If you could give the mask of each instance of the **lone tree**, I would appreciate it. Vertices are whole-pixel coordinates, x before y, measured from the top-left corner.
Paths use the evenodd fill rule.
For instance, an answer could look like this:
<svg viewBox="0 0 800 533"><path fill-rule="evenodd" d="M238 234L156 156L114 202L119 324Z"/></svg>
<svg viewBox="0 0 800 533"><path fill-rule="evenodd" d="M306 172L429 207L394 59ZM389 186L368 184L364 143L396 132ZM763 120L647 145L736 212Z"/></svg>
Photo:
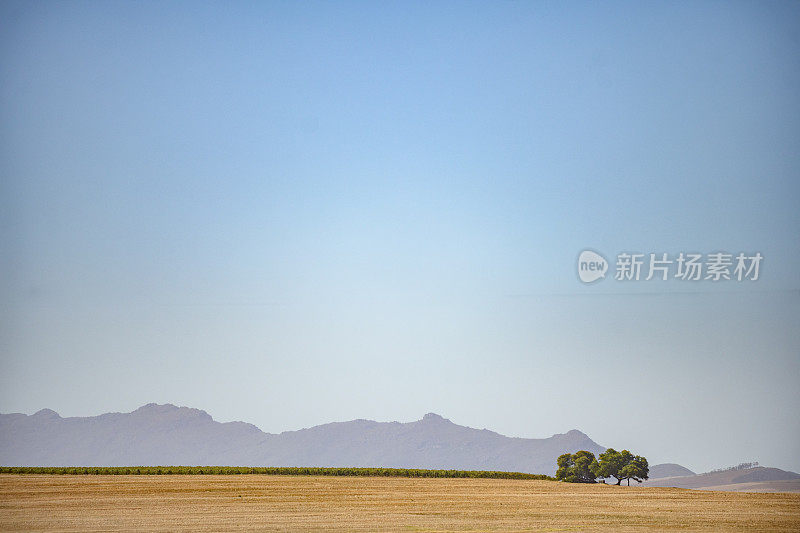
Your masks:
<svg viewBox="0 0 800 533"><path fill-rule="evenodd" d="M593 453L588 451L579 451L574 454L567 453L558 457L557 461L558 469L556 473L556 479L569 482L578 483L594 483L596 476L590 468L592 464L597 462Z"/></svg>
<svg viewBox="0 0 800 533"><path fill-rule="evenodd" d="M620 485L622 480L627 480L629 486L631 478L638 482L648 479L649 467L646 458L639 456L635 456L627 450L623 450L618 452L611 447L599 455L598 460L594 460L590 465L590 469L596 477L605 478L614 477L617 481L616 485Z"/></svg>

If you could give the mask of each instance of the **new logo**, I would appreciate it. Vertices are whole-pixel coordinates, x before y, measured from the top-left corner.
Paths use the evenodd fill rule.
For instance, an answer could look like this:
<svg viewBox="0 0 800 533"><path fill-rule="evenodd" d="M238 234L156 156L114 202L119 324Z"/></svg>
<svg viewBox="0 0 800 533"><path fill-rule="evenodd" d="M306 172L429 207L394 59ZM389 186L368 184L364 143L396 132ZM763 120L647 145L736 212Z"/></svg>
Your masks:
<svg viewBox="0 0 800 533"><path fill-rule="evenodd" d="M578 275L581 281L585 283L591 283L605 277L608 267L608 262L603 256L590 250L583 250L578 257Z"/></svg>

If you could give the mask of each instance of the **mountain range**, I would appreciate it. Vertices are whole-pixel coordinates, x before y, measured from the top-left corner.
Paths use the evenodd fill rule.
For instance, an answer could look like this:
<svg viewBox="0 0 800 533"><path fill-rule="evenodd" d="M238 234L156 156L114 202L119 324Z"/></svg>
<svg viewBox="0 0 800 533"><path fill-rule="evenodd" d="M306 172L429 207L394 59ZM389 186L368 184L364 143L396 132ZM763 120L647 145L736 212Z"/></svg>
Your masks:
<svg viewBox="0 0 800 533"><path fill-rule="evenodd" d="M606 450L582 432L574 430L540 439L512 438L484 429L476 429L456 424L434 413L428 413L420 420L408 423L359 420L333 423L277 434L265 433L252 424L241 422L219 423L203 410L171 405L148 404L128 413L109 413L91 417L63 417L46 408L32 415L18 414L0 414L0 464L7 466L149 466L164 465L385 467L510 471L555 474L556 458L562 453L588 450L596 454Z"/></svg>
<svg viewBox="0 0 800 533"><path fill-rule="evenodd" d="M263 432L254 425L242 422L217 423L207 412L198 409L150 403L128 413L110 413L89 417L62 417L53 410L44 409L34 414L0 414L0 466L147 466L170 465L199 466L268 466L377 467L512 471L554 475L557 457L563 453L585 450L598 454L606 449L576 429L546 438L536 439L508 437L486 429L476 429L456 424L437 414L429 413L413 423L377 422L363 419L332 423L276 434ZM800 474L773 468L758 467L697 474L677 463L651 465L649 479L642 486L745 491L800 491Z"/></svg>
<svg viewBox="0 0 800 533"><path fill-rule="evenodd" d="M692 489L732 491L741 492L800 492L800 474L769 467L756 466L749 468L732 468L724 470L698 474L681 475L657 478L651 474L649 480L641 483L641 486L658 487L672 487Z"/></svg>

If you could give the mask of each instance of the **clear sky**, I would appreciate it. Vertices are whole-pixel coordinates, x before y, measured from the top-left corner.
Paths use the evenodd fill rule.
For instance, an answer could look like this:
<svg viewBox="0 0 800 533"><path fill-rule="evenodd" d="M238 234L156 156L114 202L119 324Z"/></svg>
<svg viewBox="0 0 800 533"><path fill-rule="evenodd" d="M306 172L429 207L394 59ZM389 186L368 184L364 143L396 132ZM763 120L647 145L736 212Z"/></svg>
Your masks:
<svg viewBox="0 0 800 533"><path fill-rule="evenodd" d="M5 2L0 5L0 412L33 412L47 406L66 416L84 416L166 402L203 408L218 420L246 420L271 433L352 418L411 421L432 410L461 424L527 437L542 437L578 427L602 445L628 448L656 462L677 462L698 471L749 460L800 471L800 19L800 2L364 2ZM586 286L576 276L576 257L588 247L613 260L618 252L759 252L765 257L756 282L619 282L608 278Z"/></svg>

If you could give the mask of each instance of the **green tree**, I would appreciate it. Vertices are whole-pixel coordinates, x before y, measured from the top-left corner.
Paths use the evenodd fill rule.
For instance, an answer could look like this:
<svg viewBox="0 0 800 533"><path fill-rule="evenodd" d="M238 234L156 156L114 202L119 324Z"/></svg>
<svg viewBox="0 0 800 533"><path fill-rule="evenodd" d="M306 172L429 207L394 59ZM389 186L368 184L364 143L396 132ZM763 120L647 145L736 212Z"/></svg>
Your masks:
<svg viewBox="0 0 800 533"><path fill-rule="evenodd" d="M638 482L648 479L649 467L647 460L641 456L634 456L631 462L624 466L620 471L620 479L627 479L628 487L630 484L630 480L632 479Z"/></svg>
<svg viewBox="0 0 800 533"><path fill-rule="evenodd" d="M566 453L558 457L557 462L558 469L556 473L556 479L569 482L578 483L594 483L596 476L590 468L592 464L596 462L594 454L588 451L583 450L572 454Z"/></svg>
<svg viewBox="0 0 800 533"><path fill-rule="evenodd" d="M648 478L649 469L647 461L643 456L636 456L627 450L623 450L618 452L611 447L604 452L599 455L598 460L593 461L589 468L596 477L604 478L608 478L612 477L617 479L617 485L620 485L622 480L628 480L628 486L631 478L638 482Z"/></svg>

